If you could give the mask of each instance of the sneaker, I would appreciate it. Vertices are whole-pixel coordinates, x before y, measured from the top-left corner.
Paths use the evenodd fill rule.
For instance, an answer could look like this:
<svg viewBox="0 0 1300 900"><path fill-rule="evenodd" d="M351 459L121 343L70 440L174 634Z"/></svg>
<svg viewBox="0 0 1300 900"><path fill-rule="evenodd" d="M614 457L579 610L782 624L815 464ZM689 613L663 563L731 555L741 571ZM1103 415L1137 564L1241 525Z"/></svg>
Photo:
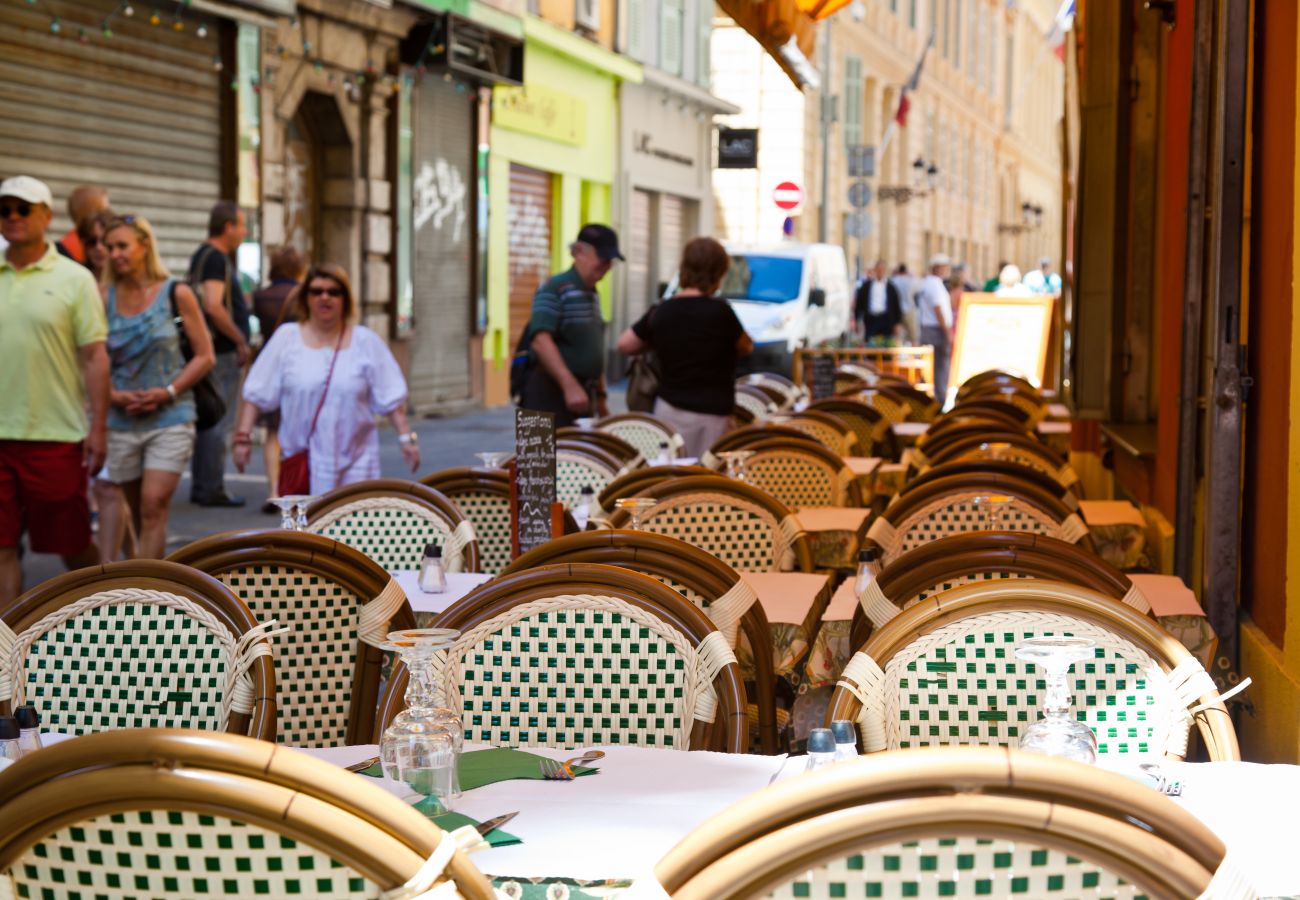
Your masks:
<svg viewBox="0 0 1300 900"><path fill-rule="evenodd" d="M232 496L224 492L212 497L202 498L191 495L191 502L203 507L221 507L232 508L243 507L246 502L244 498Z"/></svg>

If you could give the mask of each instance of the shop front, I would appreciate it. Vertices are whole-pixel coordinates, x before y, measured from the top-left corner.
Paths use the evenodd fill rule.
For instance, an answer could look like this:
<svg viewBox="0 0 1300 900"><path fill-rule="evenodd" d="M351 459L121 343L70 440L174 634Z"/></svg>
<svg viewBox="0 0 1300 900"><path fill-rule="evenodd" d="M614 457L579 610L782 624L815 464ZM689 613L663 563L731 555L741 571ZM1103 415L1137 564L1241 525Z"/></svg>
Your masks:
<svg viewBox="0 0 1300 900"><path fill-rule="evenodd" d="M491 148L488 166L487 336L484 342L485 403L508 403L508 361L530 315L533 293L548 276L569 266L568 245L585 221L611 222L619 130L617 98L620 84L637 83L642 79L642 67L596 44L539 19L525 20L524 85L494 88L492 98ZM608 320L612 308L610 286L601 285L602 307Z"/></svg>

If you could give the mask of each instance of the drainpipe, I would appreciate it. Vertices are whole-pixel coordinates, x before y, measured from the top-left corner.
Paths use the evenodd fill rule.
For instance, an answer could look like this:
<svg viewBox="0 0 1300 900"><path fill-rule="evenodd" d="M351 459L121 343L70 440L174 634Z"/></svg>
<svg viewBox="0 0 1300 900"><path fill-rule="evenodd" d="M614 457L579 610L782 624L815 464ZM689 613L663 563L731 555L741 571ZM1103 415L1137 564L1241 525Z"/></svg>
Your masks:
<svg viewBox="0 0 1300 900"><path fill-rule="evenodd" d="M833 93L831 39L830 18L823 20L820 28L822 44L822 78L820 94L820 131L821 153L820 195L818 230L818 241L824 243L828 242L829 223L830 132L836 113L835 107L836 99Z"/></svg>

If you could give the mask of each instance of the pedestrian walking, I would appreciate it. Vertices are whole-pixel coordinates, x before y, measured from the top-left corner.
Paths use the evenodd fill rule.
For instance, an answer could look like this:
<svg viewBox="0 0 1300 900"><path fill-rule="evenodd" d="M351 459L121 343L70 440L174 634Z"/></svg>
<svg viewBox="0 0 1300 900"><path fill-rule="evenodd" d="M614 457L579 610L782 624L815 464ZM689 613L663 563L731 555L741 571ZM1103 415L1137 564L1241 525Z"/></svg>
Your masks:
<svg viewBox="0 0 1300 900"><path fill-rule="evenodd" d="M555 413L557 426L572 425L578 417L608 415L604 367L604 324L595 288L610 270L614 261L623 259L614 230L602 224L584 224L570 250L574 261L569 269L548 279L536 292L523 344L529 348L520 405L528 409Z"/></svg>
<svg viewBox="0 0 1300 900"><path fill-rule="evenodd" d="M1023 284L1021 270L1013 264L1007 264L1002 267L999 274L998 285L994 293L1001 297L1026 297L1033 296L1033 291Z"/></svg>
<svg viewBox="0 0 1300 900"><path fill-rule="evenodd" d="M287 319L293 321L293 293L299 286L307 268L305 259L295 247L285 245L274 249L270 255L269 284L253 293L253 311L258 320L263 349L267 346L277 328ZM269 499L278 496L277 490L281 449L278 437L280 415L278 409L259 416L256 424L264 429L263 458ZM276 505L268 500L264 507L264 512L273 513L277 511Z"/></svg>
<svg viewBox="0 0 1300 900"><path fill-rule="evenodd" d="M94 215L109 209L109 199L106 189L88 184L76 187L69 196L67 203L68 214L73 223L72 227L58 242L57 247L63 254L84 265L87 264L87 250L83 242L80 232L81 227Z"/></svg>
<svg viewBox="0 0 1300 900"><path fill-rule="evenodd" d="M720 242L708 237L697 237L686 244L680 262L677 294L650 309L618 338L617 349L627 355L637 355L653 349L659 359L660 383L652 415L673 426L683 438L685 455L699 457L732 427L736 360L751 353L754 345L728 302L716 295L730 265L730 256Z"/></svg>
<svg viewBox="0 0 1300 900"><path fill-rule="evenodd" d="M892 280L886 278L886 266L883 260L876 260L868 271L868 279L857 289L854 317L865 341L869 343L874 339L887 341L900 340L903 332L903 312L901 296L897 286Z"/></svg>
<svg viewBox="0 0 1300 900"><path fill-rule="evenodd" d="M1062 283L1059 275L1051 271L1051 259L1043 256L1039 261L1039 268L1030 272L1024 277L1024 284L1033 294L1047 294L1060 295Z"/></svg>
<svg viewBox="0 0 1300 900"><path fill-rule="evenodd" d="M955 280L960 282L962 292L978 292L981 286L976 284L970 279L970 270L968 265L965 261L961 261L954 264L949 280L950 282Z"/></svg>
<svg viewBox="0 0 1300 900"><path fill-rule="evenodd" d="M917 344L920 340L920 330L918 322L915 294L916 286L912 277L909 273L905 263L900 263L896 268L889 281L897 290L902 311L902 337L912 344Z"/></svg>
<svg viewBox="0 0 1300 900"><path fill-rule="evenodd" d="M120 487L131 513L141 558L162 558L165 554L168 516L173 495L194 450L196 410L192 389L215 365L212 343L196 297L188 285L171 277L162 264L154 231L143 217L124 216L109 223L105 236L110 256L105 291L112 387L108 426L108 480ZM103 519L100 526L102 546L115 549L120 541L115 522ZM194 354L186 363L175 319L179 318Z"/></svg>
<svg viewBox="0 0 1300 900"><path fill-rule="evenodd" d="M229 495L224 483L227 443L236 415L242 369L250 361L248 310L232 257L247 234L244 212L234 202L222 201L214 206L209 216L208 238L191 257L188 279L203 309L216 356L213 372L217 386L226 404L225 416L212 427L198 431L192 463L191 502L207 507L238 507L244 505L244 498Z"/></svg>
<svg viewBox="0 0 1300 900"><path fill-rule="evenodd" d="M110 208L104 208L83 220L76 228L76 233L85 256L83 263L89 270L97 283L102 283L107 272L109 255L104 239L105 230L109 222L116 217Z"/></svg>
<svg viewBox="0 0 1300 900"><path fill-rule="evenodd" d="M283 322L255 360L243 388L244 405L239 414L233 446L233 462L242 473L251 456L251 431L259 414L280 411L279 440L282 454L278 494L319 494L339 486L380 477L379 441L375 415L386 416L397 433L403 457L413 473L420 465L420 452L405 412L407 385L387 344L371 330L354 322L357 311L349 277L341 267L329 263L313 265L293 299L296 322Z"/></svg>
<svg viewBox="0 0 1300 900"><path fill-rule="evenodd" d="M0 183L0 232L7 244L0 268L0 415L0 608L15 599L23 589L19 544L25 529L33 552L60 554L68 569L96 565L101 557L92 539L87 491L88 476L98 471L105 459L109 372L105 343L107 328L104 309L93 278L87 269L58 253L47 234L54 213L49 186L29 176L15 176Z"/></svg>
<svg viewBox="0 0 1300 900"><path fill-rule="evenodd" d="M998 262L997 270L993 276L986 280L983 286L983 292L988 293L992 293L998 290L1000 283L1001 274L1010 263L1005 260Z"/></svg>
<svg viewBox="0 0 1300 900"><path fill-rule="evenodd" d="M945 254L937 254L929 260L929 273L922 280L916 295L921 344L932 346L934 355L934 396L942 406L946 403L951 355L953 319L950 296L946 283L951 267L951 260Z"/></svg>

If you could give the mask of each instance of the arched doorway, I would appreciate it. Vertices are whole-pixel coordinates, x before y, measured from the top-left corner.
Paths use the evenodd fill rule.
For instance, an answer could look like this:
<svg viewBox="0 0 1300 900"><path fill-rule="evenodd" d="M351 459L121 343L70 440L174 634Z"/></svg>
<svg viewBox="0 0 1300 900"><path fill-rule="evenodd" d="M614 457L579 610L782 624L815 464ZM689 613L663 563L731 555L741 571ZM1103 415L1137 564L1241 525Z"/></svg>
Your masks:
<svg viewBox="0 0 1300 900"><path fill-rule="evenodd" d="M351 261L351 230L356 211L345 192L334 197L328 187L333 179L351 181L353 172L352 143L335 98L326 94L310 91L304 95L286 128L284 162L284 208L286 241L304 252L310 260L335 262L349 268Z"/></svg>

